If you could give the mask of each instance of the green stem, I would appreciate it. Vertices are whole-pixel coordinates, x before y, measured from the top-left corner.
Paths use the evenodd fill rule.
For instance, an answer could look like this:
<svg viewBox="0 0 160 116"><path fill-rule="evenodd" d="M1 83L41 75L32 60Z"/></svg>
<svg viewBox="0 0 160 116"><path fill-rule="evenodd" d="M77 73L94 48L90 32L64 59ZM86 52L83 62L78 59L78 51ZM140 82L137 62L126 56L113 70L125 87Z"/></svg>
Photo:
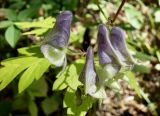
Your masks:
<svg viewBox="0 0 160 116"><path fill-rule="evenodd" d="M107 17L100 6L99 2L100 1L96 0L96 3L99 9L103 15L106 19L107 21L108 19Z"/></svg>

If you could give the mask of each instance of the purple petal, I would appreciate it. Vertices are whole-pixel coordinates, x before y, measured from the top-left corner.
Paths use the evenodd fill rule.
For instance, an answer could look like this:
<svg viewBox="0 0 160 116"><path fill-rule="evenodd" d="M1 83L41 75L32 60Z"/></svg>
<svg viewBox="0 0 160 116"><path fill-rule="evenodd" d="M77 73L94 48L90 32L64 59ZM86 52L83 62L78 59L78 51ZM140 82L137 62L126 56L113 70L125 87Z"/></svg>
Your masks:
<svg viewBox="0 0 160 116"><path fill-rule="evenodd" d="M117 61L116 58L116 56L112 46L109 39L108 35L108 31L105 25L104 24L100 24L102 25L99 25L98 32L98 47L99 63L102 65L112 63Z"/></svg>
<svg viewBox="0 0 160 116"><path fill-rule="evenodd" d="M71 12L69 11L65 11L63 12L59 15L58 16L57 15L56 22L53 28L45 38L45 43L48 44L49 44L57 48L63 48L67 46L68 44L70 33L70 29L72 20L72 16L73 17Z"/></svg>
<svg viewBox="0 0 160 116"><path fill-rule="evenodd" d="M93 88L93 90L92 91L92 87L94 87L96 86L97 76L94 63L92 49L90 46L87 50L86 61L82 71L80 75L79 79L85 86L85 91L86 95L88 92L90 95L96 91L95 88Z"/></svg>
<svg viewBox="0 0 160 116"><path fill-rule="evenodd" d="M111 31L110 38L112 39L110 40L112 45L120 59L121 59L122 62L126 62L131 61L129 51L128 53L128 48L127 48L125 40L125 36L124 32L121 28L117 27L113 27Z"/></svg>

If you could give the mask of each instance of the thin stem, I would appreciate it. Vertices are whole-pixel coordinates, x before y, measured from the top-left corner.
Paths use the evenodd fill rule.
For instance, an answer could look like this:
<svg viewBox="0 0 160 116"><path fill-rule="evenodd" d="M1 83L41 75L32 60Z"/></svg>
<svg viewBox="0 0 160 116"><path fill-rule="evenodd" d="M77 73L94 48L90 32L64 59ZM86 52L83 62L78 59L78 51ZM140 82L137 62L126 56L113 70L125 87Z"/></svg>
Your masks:
<svg viewBox="0 0 160 116"><path fill-rule="evenodd" d="M117 17L119 13L124 5L126 1L127 0L122 0L122 2L116 14L113 19L114 20L111 20L112 25L113 24Z"/></svg>
<svg viewBox="0 0 160 116"><path fill-rule="evenodd" d="M97 5L99 9L105 18L108 19L107 17L100 6L99 2L100 1L96 0Z"/></svg>

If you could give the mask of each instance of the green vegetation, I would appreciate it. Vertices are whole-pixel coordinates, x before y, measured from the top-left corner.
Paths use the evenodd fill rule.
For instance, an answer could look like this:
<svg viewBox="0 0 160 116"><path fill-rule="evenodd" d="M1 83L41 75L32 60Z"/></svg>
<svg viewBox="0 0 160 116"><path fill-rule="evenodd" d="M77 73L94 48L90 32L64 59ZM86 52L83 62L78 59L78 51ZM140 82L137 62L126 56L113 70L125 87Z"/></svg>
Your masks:
<svg viewBox="0 0 160 116"><path fill-rule="evenodd" d="M125 115L126 111L130 115L137 115L141 114L145 116L148 115L160 115L160 108L159 104L160 96L160 46L160 0L155 1L145 0L125 1L124 6L120 7L122 1L114 0L59 0L28 0L7 0L5 1L0 1L0 73L0 116L12 116L23 115L40 116L38 115L50 116L54 115L56 116L71 115L75 116L96 115L103 115L101 106L105 104L110 106L111 110L107 107L105 112L109 112L112 116L113 109L118 114L120 109L120 115ZM56 27L58 31L54 31L48 36L48 34L57 23L57 16L63 11L70 11L73 15L73 20L71 26L71 30L67 28L68 32L70 30L70 36L64 35L64 39L68 37L69 41L63 47L57 48L54 43L49 43L52 36L55 32L62 36L64 34L59 31L66 26ZM105 53L111 58L112 62L103 64L99 63L100 58L99 51L99 38L98 34L102 32L97 28L103 23L108 28L108 32L111 43L107 44L109 48L104 49ZM112 30L114 26L119 27L125 31L125 37L126 45L121 40L119 41L123 46L118 45L114 47L114 37L112 37ZM130 106L125 104L123 98L124 96L128 98L135 97L133 98ZM94 57L89 56L87 50L87 48L91 45ZM46 45L49 46L47 53L42 51L42 45ZM87 62L92 63L94 59L94 66L87 69ZM93 78L92 82L88 82L86 74ZM119 103L115 102L115 99L120 100L123 106L118 106ZM96 80L93 74L94 72L99 77L99 81ZM138 105L143 105L145 110L138 108ZM91 61L87 61L85 57L93 59ZM117 37L119 37L121 33L117 32ZM114 104L116 108L112 107L111 102ZM96 87L96 92L92 94L95 88ZM133 112L129 110L135 108ZM115 95L113 99L112 92ZM119 12L116 14L119 8L120 8ZM81 76L84 80L80 80ZM100 85L96 83L100 81ZM89 90L85 90L88 86ZM137 104L132 105L133 102Z"/></svg>

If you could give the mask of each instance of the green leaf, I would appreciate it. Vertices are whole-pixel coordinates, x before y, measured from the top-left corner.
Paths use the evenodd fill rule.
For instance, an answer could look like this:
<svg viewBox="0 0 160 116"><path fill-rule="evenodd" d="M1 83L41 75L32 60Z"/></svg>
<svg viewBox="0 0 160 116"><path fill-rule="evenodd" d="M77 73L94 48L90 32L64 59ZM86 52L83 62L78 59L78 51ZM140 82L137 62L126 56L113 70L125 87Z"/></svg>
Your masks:
<svg viewBox="0 0 160 116"><path fill-rule="evenodd" d="M26 89L34 80L34 79L38 80L48 68L50 65L49 61L47 59L43 58L38 58L36 62L32 63L32 65L30 65L30 67L24 72L19 81L18 90L19 88L19 93L20 93Z"/></svg>
<svg viewBox="0 0 160 116"><path fill-rule="evenodd" d="M52 28L53 26L53 22L55 22L55 18L51 17L48 17L48 18L33 22L16 22L15 25L23 29L28 28L39 28L37 27L44 28Z"/></svg>
<svg viewBox="0 0 160 116"><path fill-rule="evenodd" d="M29 113L30 111L31 116L38 116L38 109L36 103L34 101L30 101L28 108L29 108Z"/></svg>
<svg viewBox="0 0 160 116"><path fill-rule="evenodd" d="M136 52L136 53L135 57L139 59L140 60L144 61L151 60L151 56L148 55L141 52Z"/></svg>
<svg viewBox="0 0 160 116"><path fill-rule="evenodd" d="M17 29L13 26L9 26L11 27L8 27L5 33L5 38L7 42L8 42L10 46L14 48L15 47L18 40L19 40L21 32L20 34L20 30Z"/></svg>
<svg viewBox="0 0 160 116"><path fill-rule="evenodd" d="M30 34L38 36L43 34L48 31L49 28L41 28L39 29L35 29L31 31L23 33L23 35L32 35Z"/></svg>
<svg viewBox="0 0 160 116"><path fill-rule="evenodd" d="M3 21L1 21L0 24L0 28L6 28L14 24L12 23L14 22L7 20Z"/></svg>
<svg viewBox="0 0 160 116"><path fill-rule="evenodd" d="M143 65L135 64L133 68L133 71L138 72L145 73L149 74L147 73L150 73L151 69L147 66Z"/></svg>
<svg viewBox="0 0 160 116"><path fill-rule="evenodd" d="M28 89L28 94L29 92L31 96L38 97L46 97L47 96L48 88L47 82L46 82L44 77L41 78L35 82L31 84L31 85Z"/></svg>
<svg viewBox="0 0 160 116"><path fill-rule="evenodd" d="M22 93L24 94L16 94L16 95L13 100L12 103L12 110L16 111L15 110L23 109L27 108L30 101L29 102L30 98L29 95L26 93Z"/></svg>
<svg viewBox="0 0 160 116"><path fill-rule="evenodd" d="M39 58L35 57L19 57L17 58L13 58L2 61L2 63L1 63L3 67L1 68L0 69L0 90L4 89L15 77L27 68L34 62ZM8 72L9 70L9 74Z"/></svg>
<svg viewBox="0 0 160 116"><path fill-rule="evenodd" d="M148 97L143 91L140 87L135 77L134 73L133 73L129 71L129 72L126 73L126 75L128 78L128 82L130 85L135 91L138 95L139 97L143 97L149 105L150 102L151 104L151 102Z"/></svg>
<svg viewBox="0 0 160 116"><path fill-rule="evenodd" d="M27 19L31 18L37 14L37 10L34 8L27 8L29 9L25 9L21 11L20 11L17 17L17 19L22 21Z"/></svg>
<svg viewBox="0 0 160 116"><path fill-rule="evenodd" d="M138 95L140 98L141 96L141 89L135 77L134 73L133 73L129 71L129 72L126 73L127 78L128 76L128 81L130 85L135 91Z"/></svg>
<svg viewBox="0 0 160 116"><path fill-rule="evenodd" d="M13 21L17 20L17 15L15 11L16 10L9 9L5 9L5 16L8 20Z"/></svg>
<svg viewBox="0 0 160 116"><path fill-rule="evenodd" d="M68 88L64 98L63 105L64 103L64 107L67 107L67 115L70 116L85 116L87 112L92 106L92 104L93 104L95 100L89 96L85 96L87 95L81 97L82 101L83 102L79 105L77 105L77 98L75 94L75 91L70 88Z"/></svg>
<svg viewBox="0 0 160 116"><path fill-rule="evenodd" d="M78 79L80 73L83 65L84 64L84 60L81 59L74 62L74 63L68 66L67 67L62 75L59 75L53 85L53 90L62 90L66 88L67 86L75 90L76 90L79 85L81 85L81 84Z"/></svg>
<svg viewBox="0 0 160 116"><path fill-rule="evenodd" d="M144 18L142 14L133 6L130 4L125 4L125 13L129 23L134 27L134 28L139 29L143 26Z"/></svg>
<svg viewBox="0 0 160 116"><path fill-rule="evenodd" d="M32 45L32 46L20 48L19 47L18 52L20 55L31 56L43 57L43 55L40 50L40 46L38 45Z"/></svg>
<svg viewBox="0 0 160 116"><path fill-rule="evenodd" d="M48 98L46 98L43 102L42 100L41 106L45 114L48 115L52 113L57 110L58 110L59 106L59 101L53 96Z"/></svg>

